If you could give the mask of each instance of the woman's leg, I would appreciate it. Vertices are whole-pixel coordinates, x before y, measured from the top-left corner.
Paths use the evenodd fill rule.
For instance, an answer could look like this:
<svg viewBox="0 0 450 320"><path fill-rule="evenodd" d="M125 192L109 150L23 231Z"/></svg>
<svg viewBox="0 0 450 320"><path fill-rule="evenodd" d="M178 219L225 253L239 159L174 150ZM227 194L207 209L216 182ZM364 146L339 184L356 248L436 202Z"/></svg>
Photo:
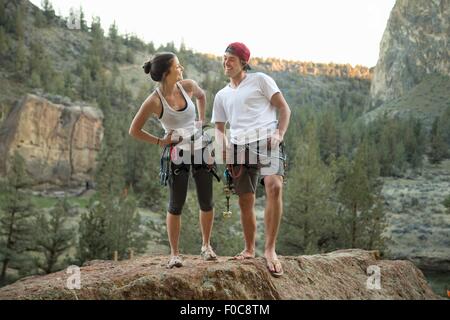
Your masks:
<svg viewBox="0 0 450 320"><path fill-rule="evenodd" d="M169 180L169 192L170 196L169 201L169 206L166 218L167 231L171 250L171 256L175 256L179 255L179 241L181 226L181 214L187 196L188 180L189 176L188 167L177 166L173 165L172 169L174 173L172 177Z"/></svg>
<svg viewBox="0 0 450 320"><path fill-rule="evenodd" d="M210 248L210 243L213 224L214 220L213 197L213 177L211 173L204 167L194 167L193 172L193 176L195 181L197 193L197 197L199 204L200 208L199 219L201 228L202 236L202 251ZM215 257L215 254L212 255Z"/></svg>

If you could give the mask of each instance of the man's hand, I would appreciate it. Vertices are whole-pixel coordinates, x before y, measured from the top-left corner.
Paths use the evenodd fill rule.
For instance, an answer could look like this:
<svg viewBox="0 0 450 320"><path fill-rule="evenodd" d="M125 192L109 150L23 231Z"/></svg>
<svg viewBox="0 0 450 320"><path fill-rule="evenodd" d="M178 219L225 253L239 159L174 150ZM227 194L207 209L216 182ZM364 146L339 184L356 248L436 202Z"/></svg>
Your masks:
<svg viewBox="0 0 450 320"><path fill-rule="evenodd" d="M284 138L284 134L281 134L280 130L279 129L275 129L277 130L268 138L268 149L276 149L280 145Z"/></svg>
<svg viewBox="0 0 450 320"><path fill-rule="evenodd" d="M204 121L202 120L196 120L195 123L195 128L198 129L202 129Z"/></svg>

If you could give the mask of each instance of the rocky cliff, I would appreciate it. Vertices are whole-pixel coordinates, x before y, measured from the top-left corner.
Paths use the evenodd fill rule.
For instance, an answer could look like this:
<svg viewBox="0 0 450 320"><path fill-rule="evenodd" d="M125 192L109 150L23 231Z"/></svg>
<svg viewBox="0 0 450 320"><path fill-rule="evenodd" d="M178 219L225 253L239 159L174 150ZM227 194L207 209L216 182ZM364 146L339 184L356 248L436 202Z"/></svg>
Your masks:
<svg viewBox="0 0 450 320"><path fill-rule="evenodd" d="M262 258L242 261L231 261L226 257L221 257L218 262L205 262L197 256L185 256L186 266L169 270L164 267L168 256L142 257L132 260L118 262L106 261L95 261L86 265L79 270L80 289L69 290L67 284L77 284L72 275L76 273L63 271L49 275L27 278L0 289L0 299L228 299L415 299L440 299L431 290L420 270L409 261L392 261L380 260L376 251L342 250L327 254L310 256L288 257L280 257L286 273L280 278L274 278L269 275ZM379 268L380 281L377 287L376 277L370 268Z"/></svg>
<svg viewBox="0 0 450 320"><path fill-rule="evenodd" d="M372 107L377 107L387 102L401 97L421 82L429 74L450 75L450 0L431 0L427 1L407 0L397 0L390 17L380 45L380 56L375 70L371 88Z"/></svg>
<svg viewBox="0 0 450 320"><path fill-rule="evenodd" d="M51 103L43 98L33 95L26 95L11 111L0 129L0 172L5 173L8 169L8 159L16 151L26 160L26 169L35 185L56 185L63 186L78 185L87 180L91 180L95 164L95 160L100 148L103 135L103 128L102 124L103 114L99 109L83 106L65 106Z"/></svg>

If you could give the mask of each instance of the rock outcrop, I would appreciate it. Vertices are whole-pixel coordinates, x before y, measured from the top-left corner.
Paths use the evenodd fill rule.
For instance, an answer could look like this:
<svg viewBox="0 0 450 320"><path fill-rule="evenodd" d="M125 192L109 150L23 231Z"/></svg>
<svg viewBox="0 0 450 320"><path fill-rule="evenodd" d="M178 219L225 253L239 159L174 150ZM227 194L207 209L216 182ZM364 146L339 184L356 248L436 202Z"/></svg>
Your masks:
<svg viewBox="0 0 450 320"><path fill-rule="evenodd" d="M380 56L375 70L371 88L372 105L376 107L402 96L422 81L429 74L450 75L450 0L431 0L427 1L407 0L397 0L390 17L380 45Z"/></svg>
<svg viewBox="0 0 450 320"><path fill-rule="evenodd" d="M3 123L0 132L0 170L4 175L8 169L8 160L16 151L26 160L26 169L35 185L57 186L72 186L91 180L96 162L96 157L100 149L103 133L102 119L103 115L99 109L83 106L66 106L55 104L35 95L27 95L13 108Z"/></svg>
<svg viewBox="0 0 450 320"><path fill-rule="evenodd" d="M292 257L280 257L286 273L280 278L273 278L268 272L262 258L239 261L231 261L226 257L220 257L218 262L205 262L197 256L185 256L185 267L166 270L167 256L140 257L136 259L118 262L106 261L94 261L80 268L80 289L69 290L67 284L73 284L73 274L63 271L48 275L27 278L0 289L0 299L189 299L270 299L440 299L429 287L421 271L408 261L393 261L379 260L377 252L354 249L338 251L320 255ZM371 268L379 268L380 282L377 288L376 273L372 274Z"/></svg>

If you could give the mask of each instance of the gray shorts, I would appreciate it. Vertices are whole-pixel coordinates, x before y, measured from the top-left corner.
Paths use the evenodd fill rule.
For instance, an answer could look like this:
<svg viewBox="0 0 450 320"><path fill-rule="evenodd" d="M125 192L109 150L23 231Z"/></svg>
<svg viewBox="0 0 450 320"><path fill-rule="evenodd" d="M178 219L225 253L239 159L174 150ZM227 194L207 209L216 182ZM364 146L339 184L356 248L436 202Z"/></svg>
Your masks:
<svg viewBox="0 0 450 320"><path fill-rule="evenodd" d="M273 150L267 150L266 146L264 142L259 141L257 145L248 145L242 146L233 145L234 155L233 174L238 176L233 179L235 191L238 196L247 193L256 193L258 182L264 186L264 178L268 176L276 175L284 177L285 173L286 158L283 143L277 148ZM245 161L244 158L244 151L245 153Z"/></svg>
<svg viewBox="0 0 450 320"><path fill-rule="evenodd" d="M208 167L204 164L177 164L171 163L172 172L173 172L168 181L169 189L169 197L168 212L174 215L181 215L183 207L185 203L187 194L190 170L192 170L192 175L194 179L197 193L197 198L199 206L202 211L209 211L213 209L213 175L209 172ZM193 159L191 159L191 163L193 163Z"/></svg>

